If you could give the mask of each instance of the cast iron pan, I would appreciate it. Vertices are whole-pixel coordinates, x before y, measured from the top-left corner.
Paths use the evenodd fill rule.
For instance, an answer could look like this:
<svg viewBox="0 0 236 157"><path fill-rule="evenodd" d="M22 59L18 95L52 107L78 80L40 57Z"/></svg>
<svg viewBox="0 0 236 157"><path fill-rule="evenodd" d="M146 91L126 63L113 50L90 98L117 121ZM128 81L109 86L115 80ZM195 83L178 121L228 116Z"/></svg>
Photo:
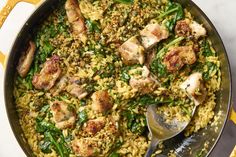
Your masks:
<svg viewBox="0 0 236 157"><path fill-rule="evenodd" d="M231 86L231 75L229 63L228 59L227 54L222 41L214 26L206 16L192 1L188 0L179 0L178 2L180 3L191 12L197 22L203 23L207 30L209 36L212 41L213 46L218 54L221 63L222 79L221 90L217 94L217 105L215 109L215 114L221 113L218 125L218 130L215 130L215 127L208 126L207 128L203 129L198 132L187 138L182 135L180 135L170 140L165 142L165 150L163 153L165 156L169 150L174 150L179 157L195 157L203 147L205 142L209 142L208 147L203 155L208 156L211 152L215 146L220 137L223 130L229 113L229 109L231 104L231 93L232 95ZM47 0L40 5L27 21L19 33L14 43L9 56L6 68L5 77L4 92L6 108L9 120L11 126L15 136L18 142L28 157L34 156L32 151L25 138L24 137L22 130L20 126L16 109L16 105L14 102L13 91L14 79L16 75L16 67L23 48L27 41L29 34L33 34L33 29L53 10L53 6L57 5L57 0Z"/></svg>

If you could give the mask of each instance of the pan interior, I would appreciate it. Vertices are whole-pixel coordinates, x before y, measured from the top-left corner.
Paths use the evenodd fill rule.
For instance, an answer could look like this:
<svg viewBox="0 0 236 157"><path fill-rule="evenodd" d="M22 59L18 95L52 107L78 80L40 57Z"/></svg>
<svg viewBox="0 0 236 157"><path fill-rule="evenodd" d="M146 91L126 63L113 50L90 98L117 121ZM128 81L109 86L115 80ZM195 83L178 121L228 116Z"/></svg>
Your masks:
<svg viewBox="0 0 236 157"><path fill-rule="evenodd" d="M218 140L223 129L226 121L229 109L231 96L231 77L230 73L229 64L226 52L222 42L217 32L214 27L209 20L201 10L191 1L180 0L182 1L177 1L188 9L193 15L193 16L197 17L196 21L203 23L207 30L209 36L215 49L218 54L221 63L222 79L221 86L221 90L217 94L217 105L215 109L215 113L217 118L217 122L212 121L210 125L189 137L185 138L183 134L181 134L175 138L172 139L165 142L168 147L164 149L166 154L171 150L175 151L178 156L189 156L189 154L194 157L199 154L204 145L207 145L206 149L203 153L206 155L209 154ZM28 38L29 38L28 34L32 33L34 27L39 23L39 19L43 19L54 9L51 6L55 5L58 2L55 0L49 0L51 1L46 1L41 5L39 7L29 19L20 32L13 46L8 60L5 77L5 102L9 120L13 131L18 141L22 148L25 152L27 156L32 156L32 151L24 138L22 130L19 123L16 108L16 106L14 102L13 91L14 80L16 72L16 67L20 56L19 49L20 51Z"/></svg>

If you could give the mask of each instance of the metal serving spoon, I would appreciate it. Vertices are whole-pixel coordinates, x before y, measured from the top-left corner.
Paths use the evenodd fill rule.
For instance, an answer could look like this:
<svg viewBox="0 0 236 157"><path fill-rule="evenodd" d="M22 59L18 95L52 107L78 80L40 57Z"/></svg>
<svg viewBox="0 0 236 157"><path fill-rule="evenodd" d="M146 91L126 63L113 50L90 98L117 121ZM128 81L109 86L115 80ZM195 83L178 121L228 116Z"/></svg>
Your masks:
<svg viewBox="0 0 236 157"><path fill-rule="evenodd" d="M146 118L148 126L149 131L151 135L151 143L146 153L145 157L151 157L151 156L155 150L159 142L169 139L177 135L183 131L187 126L191 120L191 119L194 114L196 109L196 104L192 111L191 117L189 120L185 121L180 121L176 119L173 119L167 123L165 119L163 117L165 116L156 113L156 109L155 105L149 105L147 109Z"/></svg>

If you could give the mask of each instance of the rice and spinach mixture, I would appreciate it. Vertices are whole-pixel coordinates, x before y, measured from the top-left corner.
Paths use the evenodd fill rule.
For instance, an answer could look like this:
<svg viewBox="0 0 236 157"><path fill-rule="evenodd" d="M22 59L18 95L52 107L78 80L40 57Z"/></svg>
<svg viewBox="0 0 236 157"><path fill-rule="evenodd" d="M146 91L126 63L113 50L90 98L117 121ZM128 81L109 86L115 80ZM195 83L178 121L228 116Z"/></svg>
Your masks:
<svg viewBox="0 0 236 157"><path fill-rule="evenodd" d="M145 114L147 106L151 104L157 106L157 112L162 113L168 118L189 119L194 105L197 105L197 110L189 125L184 132L187 137L206 127L214 116L214 108L216 104L216 93L219 89L221 80L220 64L217 54L214 50L203 25L197 21L189 12L178 3L166 0L60 0L53 8L53 12L37 27L26 45L17 67L18 72L15 82L14 95L22 128L27 141L36 156L51 156L71 157L78 156L82 157L99 156L117 157L121 156L134 157L144 156L150 142ZM160 153L166 146L159 146L156 153Z"/></svg>

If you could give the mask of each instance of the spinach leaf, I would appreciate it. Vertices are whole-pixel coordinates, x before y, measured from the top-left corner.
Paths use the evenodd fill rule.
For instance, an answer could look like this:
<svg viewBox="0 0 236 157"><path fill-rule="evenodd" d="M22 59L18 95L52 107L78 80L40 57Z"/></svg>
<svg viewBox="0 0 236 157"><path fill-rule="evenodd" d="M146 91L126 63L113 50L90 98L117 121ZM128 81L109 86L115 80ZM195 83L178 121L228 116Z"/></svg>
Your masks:
<svg viewBox="0 0 236 157"><path fill-rule="evenodd" d="M116 2L127 4L132 4L133 2L133 0L113 0Z"/></svg>
<svg viewBox="0 0 236 157"><path fill-rule="evenodd" d="M47 131L53 132L53 134L58 135L62 132L51 123L43 120L41 117L37 117L36 120L36 131L39 133L43 133Z"/></svg>
<svg viewBox="0 0 236 157"><path fill-rule="evenodd" d="M176 19L177 21L183 18L184 18L184 12L182 6L178 3L169 1L167 6L165 12L159 15L158 18L159 19L163 18L168 15L175 13L176 15Z"/></svg>
<svg viewBox="0 0 236 157"><path fill-rule="evenodd" d="M43 141L40 141L39 146L41 150L45 153L50 153L51 151L51 149L53 149L62 157L69 157L70 152L70 148L68 147L62 134L60 129L56 128L52 123L46 121L42 118L41 117L37 117L36 120L36 131L39 133L44 134L44 137Z"/></svg>
<svg viewBox="0 0 236 157"><path fill-rule="evenodd" d="M49 140L51 143L51 144L59 155L62 157L69 157L69 149L65 144L65 142L61 139L59 142L55 139L58 139L50 133L52 132L46 131L44 134L45 139Z"/></svg>
<svg viewBox="0 0 236 157"><path fill-rule="evenodd" d="M202 51L203 56L207 57L211 56L215 56L214 52L211 50L209 42L205 39L202 43L203 53Z"/></svg>
<svg viewBox="0 0 236 157"><path fill-rule="evenodd" d="M173 31L176 24L177 18L177 14L173 17L175 18L172 18L166 21L165 23L166 29L167 27L170 32L172 32Z"/></svg>
<svg viewBox="0 0 236 157"><path fill-rule="evenodd" d="M134 113L133 111L127 110L123 112L124 117L127 119L127 128L132 132L140 135L146 130L147 126L145 115L141 114Z"/></svg>
<svg viewBox="0 0 236 157"><path fill-rule="evenodd" d="M79 120L77 122L78 125L80 126L88 120L88 116L86 111L85 110L81 110L83 111L78 112L78 118Z"/></svg>
<svg viewBox="0 0 236 157"><path fill-rule="evenodd" d="M85 22L90 33L91 32L100 32L101 31L99 27L99 24L95 21L90 20L86 20Z"/></svg>

